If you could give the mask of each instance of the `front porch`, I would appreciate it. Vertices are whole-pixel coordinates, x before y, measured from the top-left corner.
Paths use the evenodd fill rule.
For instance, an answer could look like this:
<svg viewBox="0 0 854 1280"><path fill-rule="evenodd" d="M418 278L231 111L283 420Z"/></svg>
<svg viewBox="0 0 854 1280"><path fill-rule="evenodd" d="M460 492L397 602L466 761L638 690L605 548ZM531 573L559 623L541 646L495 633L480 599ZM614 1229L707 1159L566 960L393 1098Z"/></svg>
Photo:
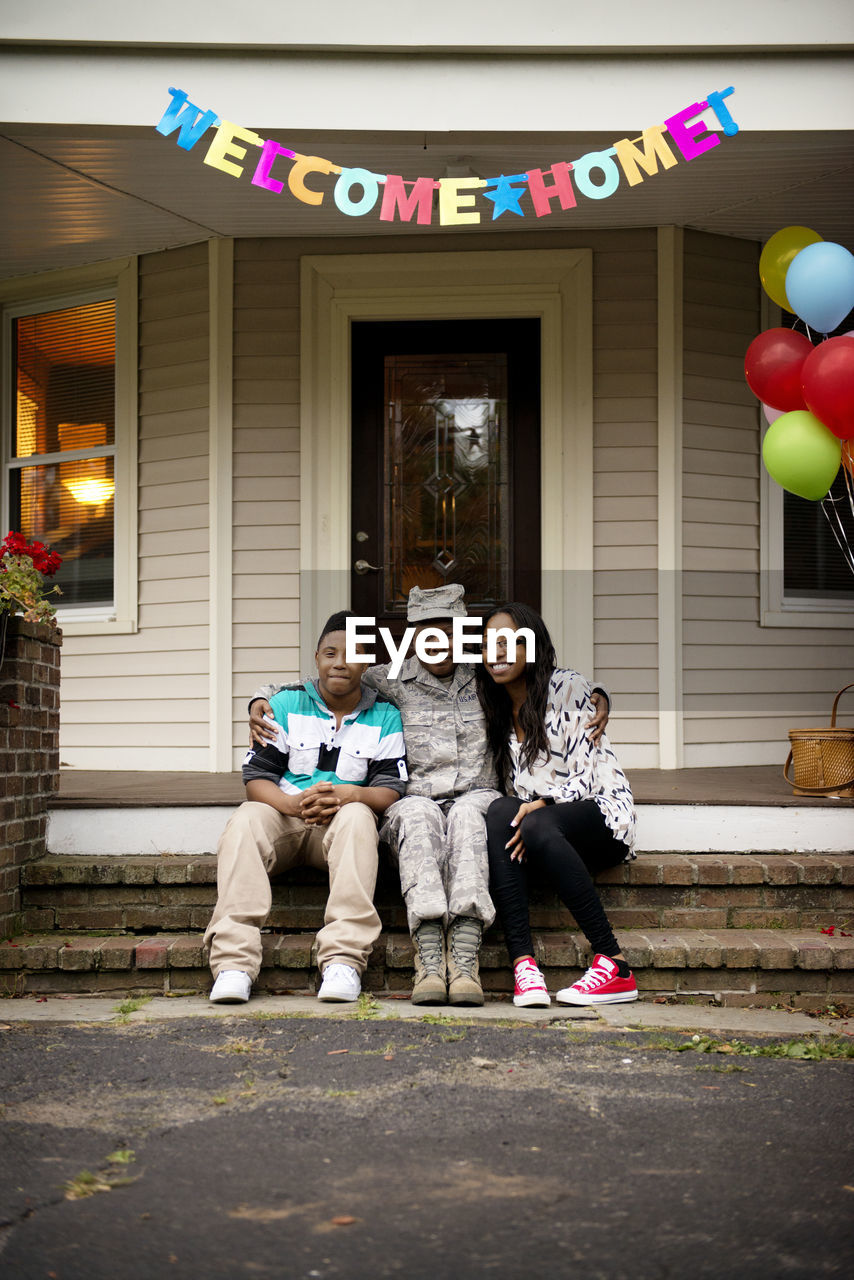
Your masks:
<svg viewBox="0 0 854 1280"><path fill-rule="evenodd" d="M603 901L638 980L643 998L722 1004L820 1008L854 1000L854 820L854 801L795 797L775 766L745 768L629 771L639 811L641 840L638 859L600 876ZM233 807L243 799L240 774L64 772L50 813L47 857L23 867L21 893L25 933L0 945L0 978L8 994L121 991L172 993L206 990L210 981L201 937L216 898L216 839ZM310 993L315 989L314 934L322 923L326 893L323 876L303 870L275 880L259 990ZM383 925L365 979L365 989L390 996L406 994L412 982L412 952L395 870L382 863L376 898ZM574 980L586 964L586 944L557 900L541 893L531 903L537 955L552 990ZM480 956L484 986L490 999L506 999L512 982L500 930L490 929Z"/></svg>

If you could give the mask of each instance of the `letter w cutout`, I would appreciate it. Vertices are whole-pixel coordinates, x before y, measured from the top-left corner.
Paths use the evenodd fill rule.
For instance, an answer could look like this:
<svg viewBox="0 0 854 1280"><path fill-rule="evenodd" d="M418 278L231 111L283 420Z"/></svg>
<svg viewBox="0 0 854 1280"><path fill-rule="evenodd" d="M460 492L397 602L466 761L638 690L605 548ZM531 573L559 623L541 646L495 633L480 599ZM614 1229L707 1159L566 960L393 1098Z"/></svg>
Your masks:
<svg viewBox="0 0 854 1280"><path fill-rule="evenodd" d="M172 96L172 101L155 127L158 132L167 137L177 129L179 130L178 146L189 151L211 125L219 126L221 122L216 113L210 110L202 113L200 108L188 101L187 94L170 87L169 92Z"/></svg>

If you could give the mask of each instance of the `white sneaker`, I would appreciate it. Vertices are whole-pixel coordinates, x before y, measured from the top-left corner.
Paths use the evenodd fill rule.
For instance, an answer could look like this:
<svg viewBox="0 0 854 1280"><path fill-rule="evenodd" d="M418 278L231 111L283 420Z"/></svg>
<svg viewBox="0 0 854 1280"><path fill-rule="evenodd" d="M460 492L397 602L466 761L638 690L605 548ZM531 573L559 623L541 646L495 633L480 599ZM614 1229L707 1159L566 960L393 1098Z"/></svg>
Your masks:
<svg viewBox="0 0 854 1280"><path fill-rule="evenodd" d="M329 963L323 971L323 981L317 996L320 1001L335 1002L348 1002L357 1000L361 992L361 983L360 976L354 967L341 963Z"/></svg>
<svg viewBox="0 0 854 1280"><path fill-rule="evenodd" d="M209 998L211 1002L232 1003L242 1003L248 1001L250 996L252 981L248 973L238 970L222 970L217 977Z"/></svg>

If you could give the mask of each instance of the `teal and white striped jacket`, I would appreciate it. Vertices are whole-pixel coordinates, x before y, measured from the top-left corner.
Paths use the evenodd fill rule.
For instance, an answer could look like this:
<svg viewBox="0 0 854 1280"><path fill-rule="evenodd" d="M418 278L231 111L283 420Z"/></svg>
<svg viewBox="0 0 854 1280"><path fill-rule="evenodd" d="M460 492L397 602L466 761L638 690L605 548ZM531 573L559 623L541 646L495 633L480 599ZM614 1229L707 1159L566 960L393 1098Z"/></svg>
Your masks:
<svg viewBox="0 0 854 1280"><path fill-rule="evenodd" d="M401 716L394 704L362 683L359 705L342 717L340 728L336 728L336 715L326 707L315 680L307 680L302 683L286 686L269 699L276 720L277 740L261 749L253 746L243 761L243 783L258 779L272 780L286 794L296 794L322 781L368 786L384 786L404 795L408 778Z"/></svg>

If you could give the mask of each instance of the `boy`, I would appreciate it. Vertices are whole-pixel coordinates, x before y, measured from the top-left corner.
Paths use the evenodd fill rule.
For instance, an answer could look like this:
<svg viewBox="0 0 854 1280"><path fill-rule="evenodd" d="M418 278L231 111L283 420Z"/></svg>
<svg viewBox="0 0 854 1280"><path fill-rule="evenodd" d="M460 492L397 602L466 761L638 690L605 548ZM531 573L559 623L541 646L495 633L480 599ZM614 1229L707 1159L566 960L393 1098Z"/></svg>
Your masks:
<svg viewBox="0 0 854 1280"><path fill-rule="evenodd" d="M269 876L299 864L328 868L330 885L324 926L317 935L319 965L323 980L317 998L326 1001L353 1001L360 995L362 974L381 926L373 901L377 869L377 818L404 793L408 777L400 713L390 701L361 683L366 664L346 662L346 611L333 615L323 629L315 655L318 679L285 687L271 699L276 741L249 752L242 767L247 799L231 818L218 845L218 901L205 937L215 980L210 999L215 1002L246 1002L261 965L261 929L272 904Z"/></svg>

